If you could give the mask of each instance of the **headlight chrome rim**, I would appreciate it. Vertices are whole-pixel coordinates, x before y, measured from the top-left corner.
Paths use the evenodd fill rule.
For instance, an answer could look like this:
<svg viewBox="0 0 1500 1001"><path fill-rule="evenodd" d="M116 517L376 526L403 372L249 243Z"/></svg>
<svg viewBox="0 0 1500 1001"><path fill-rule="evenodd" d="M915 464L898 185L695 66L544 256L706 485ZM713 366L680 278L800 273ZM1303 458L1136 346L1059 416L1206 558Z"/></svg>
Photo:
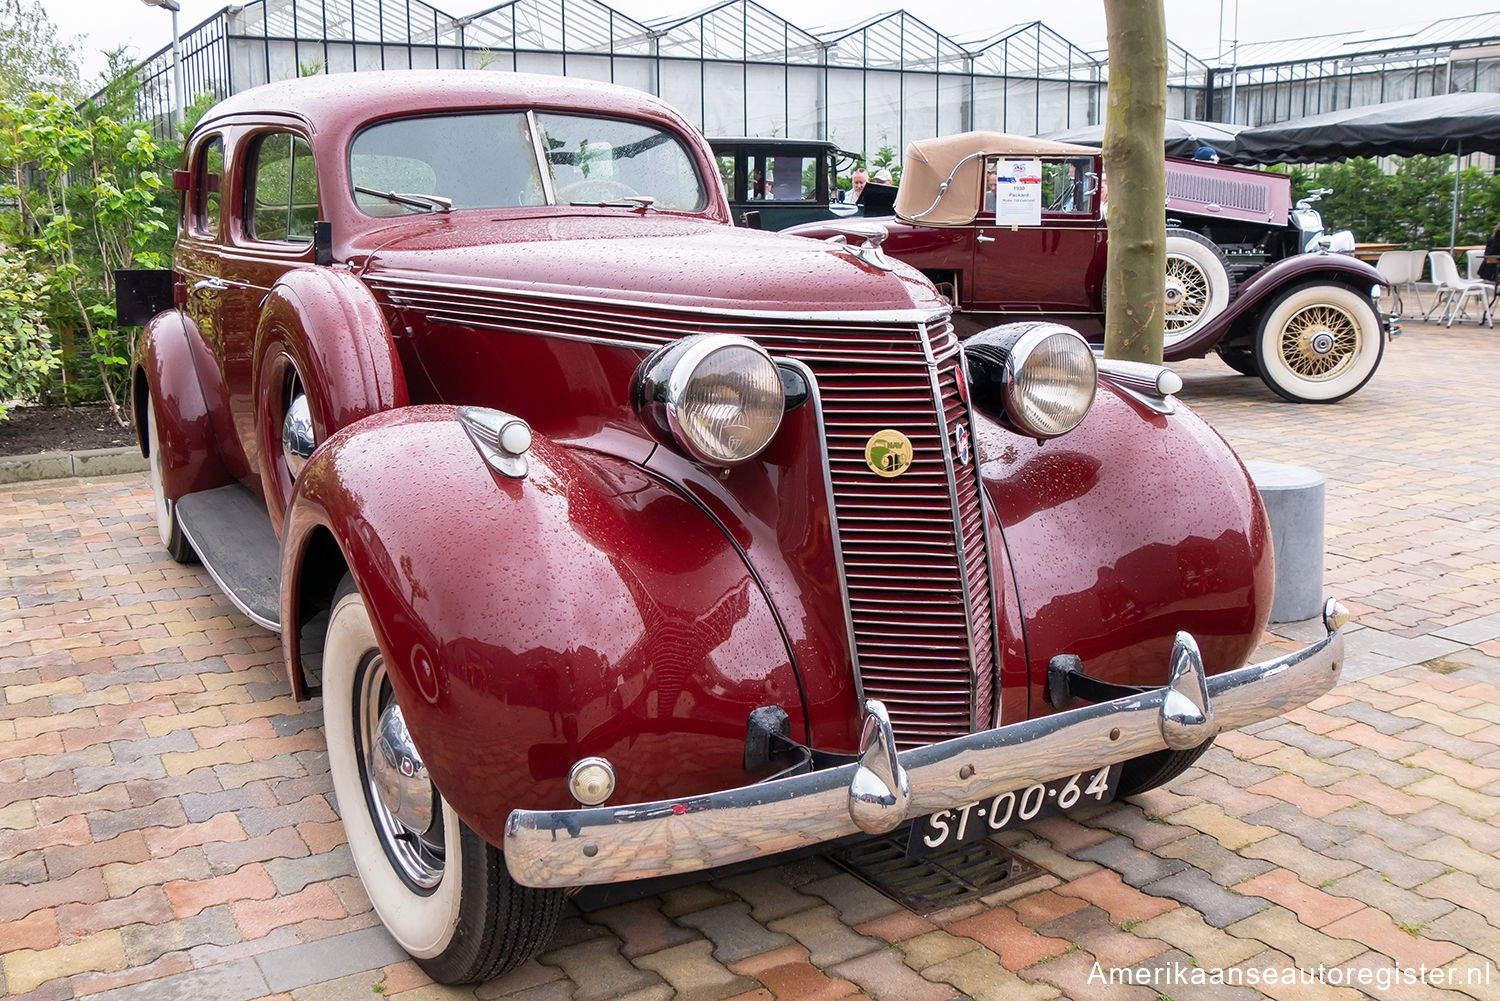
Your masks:
<svg viewBox="0 0 1500 1001"><path fill-rule="evenodd" d="M658 439L670 444L694 461L714 468L727 468L747 462L759 455L774 439L785 410L785 394L780 371L766 350L748 338L718 334L696 334L669 345L647 358L638 369L632 387L632 398L647 427ZM725 352L742 352L747 365L716 373L710 370L716 356ZM693 395L709 391L705 384L717 381L717 390L733 399L717 402ZM743 440L723 433L729 427L749 429ZM732 409L737 399L760 397L736 412ZM716 408L725 412L716 419L705 415ZM737 416L749 422L730 424ZM759 373L750 373L751 366L762 368Z"/></svg>
<svg viewBox="0 0 1500 1001"><path fill-rule="evenodd" d="M1070 328L1054 324L1038 325L1021 336L1006 359L1004 403L1006 414L1024 433L1042 440L1058 437L1071 431L1080 424L1090 411L1097 391L1097 366L1090 346L1082 336ZM1066 351L1074 359L1086 360L1087 374L1074 379L1061 379L1048 383L1039 368L1057 369L1061 351ZM1085 390L1083 402L1066 407L1054 400L1048 406L1037 390L1049 386L1059 387L1065 391L1076 386Z"/></svg>

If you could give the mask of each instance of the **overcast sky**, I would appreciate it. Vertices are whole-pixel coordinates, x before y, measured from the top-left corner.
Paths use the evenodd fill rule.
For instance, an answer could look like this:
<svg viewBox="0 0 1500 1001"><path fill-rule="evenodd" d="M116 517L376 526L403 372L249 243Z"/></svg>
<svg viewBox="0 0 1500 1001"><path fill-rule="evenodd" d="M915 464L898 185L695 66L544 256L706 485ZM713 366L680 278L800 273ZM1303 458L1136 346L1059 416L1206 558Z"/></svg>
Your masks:
<svg viewBox="0 0 1500 1001"><path fill-rule="evenodd" d="M1496 10L1496 0L1437 0L1424 4L1394 0L1245 0L1238 15L1238 38L1245 42L1288 39L1365 28L1384 28ZM1039 20L1073 43L1090 50L1104 48L1105 30L1102 0L1051 0L1041 4L908 1L904 8L939 31L963 41L983 37L1016 24ZM99 52L124 46L138 59L170 44L170 13L144 6L141 0L42 0L64 38L83 36L84 82L92 82L105 64ZM1225 51L1235 34L1235 0L1164 0L1169 38L1200 58L1213 62L1223 37ZM902 6L898 4L861 5L845 3L811 5L793 0L759 0L763 6L808 30L847 25ZM626 15L642 20L691 14L711 6L709 0L620 0L612 6ZM226 0L180 0L179 26L184 32L224 8ZM439 0L433 6L460 16L491 7L499 0Z"/></svg>

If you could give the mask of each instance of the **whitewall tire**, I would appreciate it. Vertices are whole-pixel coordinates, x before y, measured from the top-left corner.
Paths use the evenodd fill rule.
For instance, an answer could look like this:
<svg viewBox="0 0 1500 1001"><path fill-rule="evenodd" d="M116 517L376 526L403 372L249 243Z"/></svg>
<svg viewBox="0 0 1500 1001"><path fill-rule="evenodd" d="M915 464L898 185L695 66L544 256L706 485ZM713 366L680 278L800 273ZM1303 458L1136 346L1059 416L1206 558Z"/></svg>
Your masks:
<svg viewBox="0 0 1500 1001"><path fill-rule="evenodd" d="M372 736L382 711L391 706L394 696L365 602L349 581L344 582L330 612L323 655L323 709L332 781L351 853L368 897L391 935L436 981L452 984L487 980L521 964L549 941L561 917L564 895L560 890L538 890L514 884L499 852L469 829L435 789L432 825L420 833L405 826L384 802L372 779Z"/></svg>
<svg viewBox="0 0 1500 1001"><path fill-rule="evenodd" d="M148 478L153 496L154 513L158 534L165 549L172 558L179 562L196 562L196 555L176 519L174 502L166 496L163 484L164 461L154 400L154 395L149 395L145 407L146 415Z"/></svg>
<svg viewBox="0 0 1500 1001"><path fill-rule="evenodd" d="M1302 284L1279 294L1262 314L1255 355L1263 382L1280 396L1299 403L1323 403L1339 401L1360 389L1373 375L1383 355L1384 340L1378 316L1368 297L1338 284Z"/></svg>
<svg viewBox="0 0 1500 1001"><path fill-rule="evenodd" d="M1225 256L1211 241L1191 231L1179 229L1167 230L1166 248L1164 348L1171 348L1199 330L1226 309L1233 294Z"/></svg>

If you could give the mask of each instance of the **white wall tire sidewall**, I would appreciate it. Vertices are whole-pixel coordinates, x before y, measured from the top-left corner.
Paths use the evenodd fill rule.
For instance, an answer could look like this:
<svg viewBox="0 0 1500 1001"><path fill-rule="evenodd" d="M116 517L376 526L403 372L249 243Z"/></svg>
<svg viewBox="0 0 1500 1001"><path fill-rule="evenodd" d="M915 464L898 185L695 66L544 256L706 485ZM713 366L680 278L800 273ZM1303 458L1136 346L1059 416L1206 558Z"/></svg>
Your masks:
<svg viewBox="0 0 1500 1001"><path fill-rule="evenodd" d="M1186 339L1225 310L1230 300L1230 287L1227 269L1214 248L1189 236L1169 234L1166 239L1166 253L1169 259L1173 256L1186 259L1203 275L1208 287L1208 303L1202 314L1192 323L1164 333L1164 347L1170 348Z"/></svg>
<svg viewBox="0 0 1500 1001"><path fill-rule="evenodd" d="M1263 319L1258 336L1258 360L1265 380L1306 402L1330 402L1352 394L1372 377L1383 353L1382 334L1378 317L1369 303L1354 291L1338 285L1312 285L1295 289L1277 301ZM1357 332L1357 342L1351 362L1330 379L1313 381L1301 376L1286 362L1282 349L1282 336L1289 322L1300 312L1318 304L1330 305L1353 319Z"/></svg>
<svg viewBox="0 0 1500 1001"><path fill-rule="evenodd" d="M445 840L446 864L442 880L430 894L416 894L394 870L370 816L361 779L354 735L354 683L357 666L376 643L369 615L358 593L349 593L339 600L330 616L324 652L323 688L325 733L334 788L348 843L367 895L389 932L408 953L421 959L441 955L452 943L459 922L463 862L459 819L446 802L442 803Z"/></svg>
<svg viewBox="0 0 1500 1001"><path fill-rule="evenodd" d="M147 424L148 476L152 491L155 517L158 534L164 546L170 547L172 538L176 531L175 515L172 503L165 495L163 481L163 462L157 416L155 412L154 394L147 398L146 414Z"/></svg>

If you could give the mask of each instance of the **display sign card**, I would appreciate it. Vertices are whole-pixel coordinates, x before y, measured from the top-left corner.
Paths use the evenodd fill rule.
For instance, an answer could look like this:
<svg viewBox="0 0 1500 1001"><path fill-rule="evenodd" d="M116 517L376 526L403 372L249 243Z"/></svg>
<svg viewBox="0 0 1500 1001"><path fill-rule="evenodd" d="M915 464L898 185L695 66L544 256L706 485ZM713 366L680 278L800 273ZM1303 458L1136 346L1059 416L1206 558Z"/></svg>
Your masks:
<svg viewBox="0 0 1500 1001"><path fill-rule="evenodd" d="M1042 201L1041 168L1040 160L1034 158L1000 159L996 170L995 225L1000 226L1039 226L1041 222Z"/></svg>

